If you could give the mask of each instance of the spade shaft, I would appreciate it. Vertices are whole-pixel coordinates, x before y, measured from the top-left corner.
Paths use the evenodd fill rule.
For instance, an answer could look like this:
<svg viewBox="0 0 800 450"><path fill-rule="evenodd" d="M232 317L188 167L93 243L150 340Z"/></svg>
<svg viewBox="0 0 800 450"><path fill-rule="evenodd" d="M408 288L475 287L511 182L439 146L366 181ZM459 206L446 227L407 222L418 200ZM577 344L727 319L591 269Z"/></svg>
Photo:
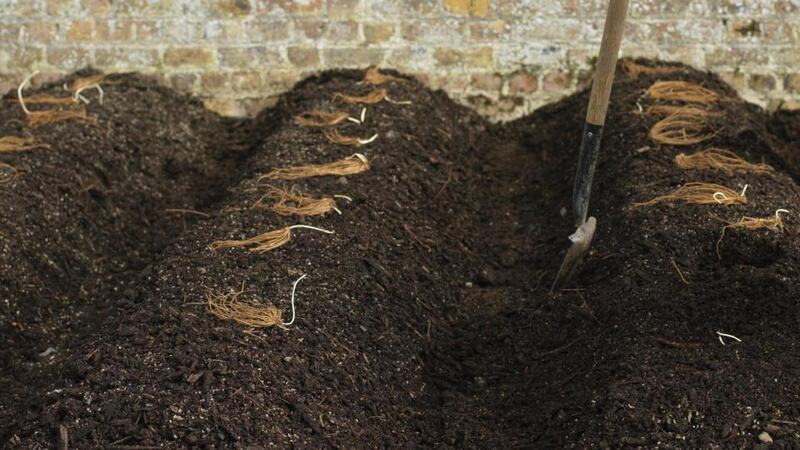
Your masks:
<svg viewBox="0 0 800 450"><path fill-rule="evenodd" d="M574 273L591 244L596 225L594 218L587 218L594 174L600 151L600 147L619 50L623 33L628 4L628 0L610 0L605 23L604 30L595 70L585 122L583 128L572 198L573 214L577 231L570 236L571 246L566 255L551 290L557 290L567 282Z"/></svg>

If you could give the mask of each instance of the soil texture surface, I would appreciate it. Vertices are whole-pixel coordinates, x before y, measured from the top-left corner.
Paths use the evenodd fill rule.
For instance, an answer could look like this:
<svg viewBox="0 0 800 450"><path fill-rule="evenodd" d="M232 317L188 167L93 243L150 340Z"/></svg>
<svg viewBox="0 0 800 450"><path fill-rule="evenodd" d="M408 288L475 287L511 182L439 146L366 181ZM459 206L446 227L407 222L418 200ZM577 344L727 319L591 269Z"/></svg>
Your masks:
<svg viewBox="0 0 800 450"><path fill-rule="evenodd" d="M743 101L716 76L679 65L670 70L628 72L622 64L615 81L590 208L599 225L591 251L568 286L552 294L551 285L575 227L570 212L572 181L588 94L585 90L510 123L494 124L400 73L378 87L363 82L364 71L329 71L304 80L254 119L227 120L205 110L201 103L136 74L111 75L102 82L104 97L88 90L86 111L97 123L70 121L32 127L11 92L0 103L0 136L33 137L38 147L0 154L0 336L0 446L11 448L644 448L795 448L800 446L800 219L800 122L796 113L769 114ZM648 134L660 119L651 106L686 106L686 102L655 99L646 90L657 81L687 81L714 91L719 99L700 104L707 140L689 145L659 145ZM281 311L278 326L256 329L212 315L208 299L234 298ZM674 158L711 148L727 149L750 163L769 164L771 171L680 169ZM334 199L337 209L321 215L280 215L265 195L276 188ZM361 173L282 180L264 176L279 168L338 161L364 165ZM288 242L267 252L209 246L219 240L243 240L290 226ZM671 202L640 205L691 183L719 184L706 204ZM314 110L346 113L349 118L328 129L299 125L293 117ZM70 95L61 86L88 73L24 92L27 98ZM367 105L345 103L336 93L359 96L384 88L389 97ZM330 130L361 140L360 146L331 142ZM745 218L761 219L761 227L734 226ZM74 107L30 102L30 110ZM638 61L639 65L665 67L666 62Z"/></svg>

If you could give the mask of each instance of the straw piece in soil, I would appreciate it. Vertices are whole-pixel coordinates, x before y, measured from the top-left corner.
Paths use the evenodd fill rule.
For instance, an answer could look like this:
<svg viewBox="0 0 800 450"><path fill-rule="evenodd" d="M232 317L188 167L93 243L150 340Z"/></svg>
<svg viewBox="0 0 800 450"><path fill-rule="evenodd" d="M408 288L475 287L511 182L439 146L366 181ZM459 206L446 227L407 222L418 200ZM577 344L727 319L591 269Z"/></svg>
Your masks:
<svg viewBox="0 0 800 450"><path fill-rule="evenodd" d="M13 166L4 162L0 161L0 184L8 183L15 179L19 175L19 171Z"/></svg>
<svg viewBox="0 0 800 450"><path fill-rule="evenodd" d="M105 81L107 74L97 74L92 76L76 79L69 88L73 95L73 99L76 101L81 100L88 104L89 101L80 94L84 91L93 88L97 90L99 95L99 103L103 103L104 92L100 84L101 82Z"/></svg>
<svg viewBox="0 0 800 450"><path fill-rule="evenodd" d="M271 305L264 305L249 301L241 300L239 298L244 291L244 285L240 290L233 293L216 293L210 290L207 293L207 306L210 313L215 316L223 320L231 320L248 326L254 328L263 328L283 324L281 311Z"/></svg>
<svg viewBox="0 0 800 450"><path fill-rule="evenodd" d="M266 179L292 180L320 176L342 176L356 174L366 171L370 168L369 162L365 156L359 153L355 153L347 158L329 163L319 164L313 164L275 169L259 178L259 180Z"/></svg>
<svg viewBox="0 0 800 450"><path fill-rule="evenodd" d="M66 121L73 120L89 124L97 124L97 117L87 115L85 109L80 109L78 110L56 110L34 111L30 111L27 116L27 122L29 126L34 127Z"/></svg>
<svg viewBox="0 0 800 450"><path fill-rule="evenodd" d="M637 78L640 74L651 75L664 75L674 73L683 72L684 68L673 66L647 66L639 64L629 59L625 59L623 62L623 68L627 74L628 74L633 78Z"/></svg>
<svg viewBox="0 0 800 450"><path fill-rule="evenodd" d="M29 97L24 100L26 104L41 104L64 105L71 105L77 102L71 97L58 97L47 95L41 95L39 96ZM11 99L14 101L19 102L19 99Z"/></svg>
<svg viewBox="0 0 800 450"><path fill-rule="evenodd" d="M388 82L395 81L403 81L402 79L395 76L389 75L383 73L376 67L372 67L367 70L363 81L369 84L374 85L380 85Z"/></svg>
<svg viewBox="0 0 800 450"><path fill-rule="evenodd" d="M724 205L741 204L746 204L747 200L745 192L739 193L729 188L716 184L692 182L684 185L672 192L668 194L660 196L646 202L634 203L634 207L652 206L661 203L672 203L680 201L691 204L720 204Z"/></svg>
<svg viewBox="0 0 800 450"><path fill-rule="evenodd" d="M264 233L255 237L243 240L222 240L213 242L209 246L210 250L215 251L219 249L232 248L248 248L251 252L258 253L265 253L280 247L291 241L291 229L302 228L309 229L329 234L334 232L306 225L293 225Z"/></svg>
<svg viewBox="0 0 800 450"><path fill-rule="evenodd" d="M715 133L707 130L708 122L703 116L691 115L683 113L675 113L655 123L651 128L649 132L649 137L654 141L661 144L681 146L684 145L691 145L699 143L714 137Z"/></svg>
<svg viewBox="0 0 800 450"><path fill-rule="evenodd" d="M69 88L70 92L77 93L85 89L99 84L104 81L108 74L97 74L90 76L76 79L72 83Z"/></svg>
<svg viewBox="0 0 800 450"><path fill-rule="evenodd" d="M280 229L267 232L251 238L242 240L224 240L216 241L209 245L209 249L214 250L229 248L245 248L250 247L250 251L258 253L264 253L277 248L289 242L292 234L288 226Z"/></svg>
<svg viewBox="0 0 800 450"><path fill-rule="evenodd" d="M25 88L34 76L38 75L38 70L24 79L17 89L17 98L20 105L27 117L27 122L30 127L35 127L47 124L51 124L68 120L75 120L86 123L97 124L97 118L87 115L85 109L71 110L54 110L32 111L27 108L25 100L22 93Z"/></svg>
<svg viewBox="0 0 800 450"><path fill-rule="evenodd" d="M737 222L727 224L722 229L720 237L716 244L716 251L717 255L721 260L720 250L720 246L727 230L730 229L734 230L738 229L747 230L752 230L765 229L777 232L785 232L785 226L780 216L781 213L788 213L788 211L784 209L778 209L773 216L761 218L745 216Z"/></svg>
<svg viewBox="0 0 800 450"><path fill-rule="evenodd" d="M681 153L675 156L675 164L680 168L685 170L696 169L714 169L723 171L730 174L736 171L762 173L769 173L774 172L774 168L765 163L750 163L729 150L720 148L710 148L705 150L696 152L692 154Z"/></svg>
<svg viewBox="0 0 800 450"><path fill-rule="evenodd" d="M307 111L309 112L304 112L295 116L294 119L296 123L302 126L317 127L327 127L336 125L346 120L350 116L345 112L341 112Z"/></svg>
<svg viewBox="0 0 800 450"><path fill-rule="evenodd" d="M723 114L720 112L702 108L695 105L678 106L676 105L651 105L646 111L646 115L667 116L675 114L683 114L688 116L709 117L716 117Z"/></svg>
<svg viewBox="0 0 800 450"><path fill-rule="evenodd" d="M253 206L255 208L264 208L267 200L272 200L271 210L280 215L287 216L293 215L300 216L310 216L323 215L336 210L336 201L331 197L316 198L308 196L294 189L278 188L270 186L269 191L260 198Z"/></svg>
<svg viewBox="0 0 800 450"><path fill-rule="evenodd" d="M354 96L338 92L334 93L333 96L334 101L340 101L349 104L374 104L384 100L387 96L387 91L384 89L378 89L362 96Z"/></svg>
<svg viewBox="0 0 800 450"><path fill-rule="evenodd" d="M684 102L705 104L715 102L719 100L719 95L713 91L696 84L683 81L656 81L647 91L648 96L655 99L671 101L684 101Z"/></svg>
<svg viewBox="0 0 800 450"><path fill-rule="evenodd" d="M0 137L0 153L12 153L25 151L37 148L48 148L48 144L37 143L34 137L3 136L5 137Z"/></svg>
<svg viewBox="0 0 800 450"><path fill-rule="evenodd" d="M327 130L324 134L327 139L331 142L337 144L351 146L358 146L366 144L371 142L377 138L377 134L369 138L362 138L354 136L348 136L340 134L337 130Z"/></svg>

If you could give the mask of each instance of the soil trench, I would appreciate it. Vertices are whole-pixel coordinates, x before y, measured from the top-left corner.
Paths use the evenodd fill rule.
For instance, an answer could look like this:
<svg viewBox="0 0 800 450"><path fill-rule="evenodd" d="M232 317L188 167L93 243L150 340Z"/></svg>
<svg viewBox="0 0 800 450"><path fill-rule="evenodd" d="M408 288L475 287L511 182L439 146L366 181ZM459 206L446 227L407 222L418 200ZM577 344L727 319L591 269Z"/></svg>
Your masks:
<svg viewBox="0 0 800 450"><path fill-rule="evenodd" d="M0 439L11 448L54 447L66 432L73 448L136 446L352 448L443 447L461 448L666 447L750 447L767 431L778 446L800 446L800 373L795 330L800 322L797 219L791 213L780 216L785 230L728 228L720 240L722 228L745 217L772 218L778 210L800 211L793 116L769 116L741 100L716 77L678 64L652 74L618 72L591 206L601 225L592 250L572 285L555 295L548 292L573 227L568 205L587 92L582 92L511 123L491 125L471 111L403 76L378 87L363 83L364 71L332 71L304 80L253 121L232 122L208 113L196 102L132 74L110 78L102 106L94 97L87 111L98 116L97 126L67 122L29 129L35 138L50 147L0 157L22 171L12 182L0 186L2 254L2 334L8 344L1 354ZM647 134L660 117L646 111L653 106L686 106L645 94L654 81L691 81L715 92L722 100L702 104L709 140L688 146L658 145ZM240 293L245 300L276 306L286 323L292 316L292 284L303 275L296 288L296 320L289 326L255 330L209 315L207 296ZM749 162L769 164L777 170L766 173L679 169L673 158L712 147L728 149ZM634 207L692 182L714 183L746 194L746 205L664 203ZM272 188L334 198L339 212L303 217L278 215L262 197ZM261 177L277 168L345 160L357 151L369 162L369 170L353 175L280 180ZM350 117L334 127L340 136L372 141L355 147L332 142L323 129L297 125L292 116L316 110L345 112ZM260 255L243 248L209 250L212 241L239 240L298 224L285 245ZM4 98L2 135L25 135L20 107ZM386 88L389 98L365 106L342 103L335 93L362 96ZM28 95L63 95L60 82ZM664 63L638 60L645 67Z"/></svg>

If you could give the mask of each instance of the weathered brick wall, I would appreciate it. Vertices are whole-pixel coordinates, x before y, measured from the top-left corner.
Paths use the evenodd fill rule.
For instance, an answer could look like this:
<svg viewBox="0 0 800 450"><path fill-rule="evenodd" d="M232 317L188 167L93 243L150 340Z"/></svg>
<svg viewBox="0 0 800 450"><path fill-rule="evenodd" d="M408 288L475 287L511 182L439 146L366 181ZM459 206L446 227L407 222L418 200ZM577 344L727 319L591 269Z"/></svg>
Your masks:
<svg viewBox="0 0 800 450"><path fill-rule="evenodd" d="M268 103L307 73L330 67L385 66L416 74L434 87L442 87L454 97L497 117L517 115L572 91L587 81L592 56L600 43L605 0L0 0L0 88L5 92L34 70L41 70L40 81L89 65L108 71L138 71L157 74L169 85L206 98L208 105L230 114L248 113ZM797 107L800 99L800 0L632 0L623 48L624 54L677 60L720 73L750 99L769 107Z"/></svg>

